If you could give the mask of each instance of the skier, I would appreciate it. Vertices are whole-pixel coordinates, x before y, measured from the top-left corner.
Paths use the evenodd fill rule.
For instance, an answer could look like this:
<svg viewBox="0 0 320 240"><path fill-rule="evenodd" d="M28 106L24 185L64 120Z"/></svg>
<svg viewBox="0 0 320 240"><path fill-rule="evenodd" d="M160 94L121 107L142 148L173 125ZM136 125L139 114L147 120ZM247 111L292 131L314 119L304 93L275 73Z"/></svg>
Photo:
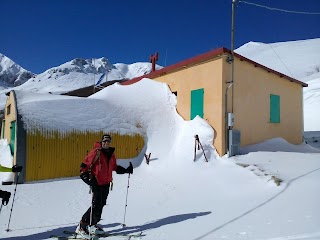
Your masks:
<svg viewBox="0 0 320 240"><path fill-rule="evenodd" d="M0 164L0 172L21 172L22 170L22 166L16 165L15 165L11 168L9 168L5 167ZM2 204L6 206L8 204L11 194L10 192L0 190L0 198L2 198Z"/></svg>
<svg viewBox="0 0 320 240"><path fill-rule="evenodd" d="M102 137L101 142L96 142L93 148L85 158L80 167L80 178L92 188L92 201L91 205L85 213L76 229L76 233L85 239L90 239L94 235L105 234L104 230L96 224L100 221L103 208L106 202L109 192L110 184L112 181L112 171L116 171L117 174L122 174L126 173L131 174L133 173L133 167L131 161L128 168L125 168L116 164L116 158L114 152L116 148L110 147L111 141L111 136L105 133Z"/></svg>

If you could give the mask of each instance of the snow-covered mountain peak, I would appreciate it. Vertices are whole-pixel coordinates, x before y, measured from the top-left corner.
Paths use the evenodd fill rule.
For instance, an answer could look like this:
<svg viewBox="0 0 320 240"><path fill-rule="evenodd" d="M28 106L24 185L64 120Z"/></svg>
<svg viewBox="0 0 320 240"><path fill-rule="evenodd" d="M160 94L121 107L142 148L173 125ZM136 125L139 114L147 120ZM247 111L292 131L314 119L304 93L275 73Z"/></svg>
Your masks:
<svg viewBox="0 0 320 240"><path fill-rule="evenodd" d="M106 71L108 69L112 69L113 67L113 66L109 60L107 58L103 57L102 58L94 59L85 59L77 58L65 64L65 65L69 63L74 66L83 67L85 70L96 71L100 73L102 73Z"/></svg>
<svg viewBox="0 0 320 240"><path fill-rule="evenodd" d="M114 68L114 67L108 59L104 57L96 59L88 59L76 58L70 61L60 65L60 66L49 69L44 72L52 75L58 72L62 73L67 74L71 72L76 72L90 74L90 73L95 74L102 74Z"/></svg>
<svg viewBox="0 0 320 240"><path fill-rule="evenodd" d="M20 66L11 60L11 59L0 53L0 89L10 87L17 86L22 84L35 75L31 72L24 69Z"/></svg>
<svg viewBox="0 0 320 240"><path fill-rule="evenodd" d="M44 72L37 75L30 75L26 81L20 86L15 87L13 89L44 93L61 94L97 84L97 83L102 84L108 81L119 81L141 76L150 73L152 68L151 63L142 62L131 64L124 64L120 63L116 64L112 64L107 58L102 57L100 58L89 58L91 59L76 58L70 61L49 69ZM13 85L3 85L1 92L5 92L10 91ZM3 64L5 66L4 69L8 69L9 65L16 66L15 62L9 63L7 59ZM4 104L6 99L4 95L0 97L0 102ZM16 69L13 73L17 72L21 67L11 68ZM157 65L157 69L162 67Z"/></svg>

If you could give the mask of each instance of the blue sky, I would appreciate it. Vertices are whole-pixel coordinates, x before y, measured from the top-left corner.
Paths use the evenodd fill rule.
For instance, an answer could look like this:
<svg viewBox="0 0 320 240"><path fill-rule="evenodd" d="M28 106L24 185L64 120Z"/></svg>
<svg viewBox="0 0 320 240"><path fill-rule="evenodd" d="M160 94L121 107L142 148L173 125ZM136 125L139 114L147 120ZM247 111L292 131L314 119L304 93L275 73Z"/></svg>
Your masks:
<svg viewBox="0 0 320 240"><path fill-rule="evenodd" d="M221 47L231 48L231 0L169 0L156 1L138 0L134 1L124 0L120 1L104 0L31 0L26 1L16 0L0 0L0 52L10 58L24 68L35 73L41 73L48 69L62 64L75 58L95 58L106 57L113 63L122 63L149 62L149 55L159 51L159 65L166 66L211 50ZM235 49L250 41L269 43L309 39L320 37L320 14L316 15L296 14L269 10L239 2L236 7L235 18ZM296 1L290 0L247 0L250 2L271 7L304 12L320 12L320 0L312 0Z"/></svg>

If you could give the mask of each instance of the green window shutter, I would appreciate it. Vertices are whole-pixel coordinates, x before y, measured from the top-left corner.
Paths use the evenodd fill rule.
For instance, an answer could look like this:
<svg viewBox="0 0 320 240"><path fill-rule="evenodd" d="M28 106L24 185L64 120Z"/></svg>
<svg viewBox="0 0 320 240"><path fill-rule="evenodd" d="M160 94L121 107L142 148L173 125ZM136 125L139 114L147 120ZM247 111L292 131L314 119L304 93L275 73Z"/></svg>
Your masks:
<svg viewBox="0 0 320 240"><path fill-rule="evenodd" d="M191 120L195 118L198 114L202 119L204 115L204 89L202 88L203 89L192 90L191 93L191 105L190 118Z"/></svg>
<svg viewBox="0 0 320 240"><path fill-rule="evenodd" d="M270 123L280 123L280 97L281 96L277 95L270 94Z"/></svg>
<svg viewBox="0 0 320 240"><path fill-rule="evenodd" d="M1 136L2 140L4 138L5 124L5 120L3 120L2 123Z"/></svg>
<svg viewBox="0 0 320 240"><path fill-rule="evenodd" d="M16 126L16 122L14 121L11 122L10 131L10 145L9 143L12 155L14 154L15 138L16 130L15 132Z"/></svg>

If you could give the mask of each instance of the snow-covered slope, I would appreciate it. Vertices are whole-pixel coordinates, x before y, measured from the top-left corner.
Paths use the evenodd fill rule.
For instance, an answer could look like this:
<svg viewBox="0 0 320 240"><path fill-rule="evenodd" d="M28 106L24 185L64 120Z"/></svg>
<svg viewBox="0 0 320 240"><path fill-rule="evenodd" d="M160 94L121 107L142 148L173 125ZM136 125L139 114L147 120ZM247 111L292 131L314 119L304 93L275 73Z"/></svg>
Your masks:
<svg viewBox="0 0 320 240"><path fill-rule="evenodd" d="M143 75L151 71L151 63L137 63L126 65L128 64L118 64L112 65L105 57L98 59L82 59L78 58L63 64L57 67L52 68L30 79L24 84L18 87L17 89L33 91L34 92L43 92L41 93L50 92L56 94L60 94L96 84L99 80L101 78L100 84L108 81L129 79Z"/></svg>
<svg viewBox="0 0 320 240"><path fill-rule="evenodd" d="M125 74L127 79L131 79L136 77L150 73L150 69L152 68L152 64L151 63L147 63L137 62L138 63L128 64L130 65L119 63L113 65L122 73ZM161 68L160 66L156 66L156 69L160 69Z"/></svg>
<svg viewBox="0 0 320 240"><path fill-rule="evenodd" d="M94 59L82 59L78 58L73 60L56 67L52 68L30 79L24 84L21 86L17 87L17 89L26 90L34 92L42 92L40 93L50 92L55 94L59 94L67 92L84 87L92 85L97 82L98 78L104 73L108 70L114 71L113 67L106 58ZM117 74L113 74L116 80L122 79L124 76L120 73L117 72Z"/></svg>
<svg viewBox="0 0 320 240"><path fill-rule="evenodd" d="M263 65L297 79L300 80L308 80L312 75L320 72L320 38L316 38L318 39L313 39L296 41L282 42L266 44L267 43L250 42L242 46L235 50L235 52Z"/></svg>
<svg viewBox="0 0 320 240"><path fill-rule="evenodd" d="M20 66L11 60L11 59L0 53L0 90L3 89L10 87L17 86L22 84L32 77L34 76L34 74L24 69Z"/></svg>
<svg viewBox="0 0 320 240"><path fill-rule="evenodd" d="M8 58L4 57L2 65L3 78L7 79L2 85L0 80L0 109L3 109L6 99L5 93L12 89L43 93L61 94L96 84L100 81L100 84L109 81L129 79L150 73L151 69L151 63L143 62L128 64L119 63L112 65L109 60L103 57L98 59L85 59L77 58L56 67L51 68L44 72L38 75L30 74ZM155 69L162 68L158 64ZM24 83L18 87L18 83ZM15 81L15 84L8 84Z"/></svg>

